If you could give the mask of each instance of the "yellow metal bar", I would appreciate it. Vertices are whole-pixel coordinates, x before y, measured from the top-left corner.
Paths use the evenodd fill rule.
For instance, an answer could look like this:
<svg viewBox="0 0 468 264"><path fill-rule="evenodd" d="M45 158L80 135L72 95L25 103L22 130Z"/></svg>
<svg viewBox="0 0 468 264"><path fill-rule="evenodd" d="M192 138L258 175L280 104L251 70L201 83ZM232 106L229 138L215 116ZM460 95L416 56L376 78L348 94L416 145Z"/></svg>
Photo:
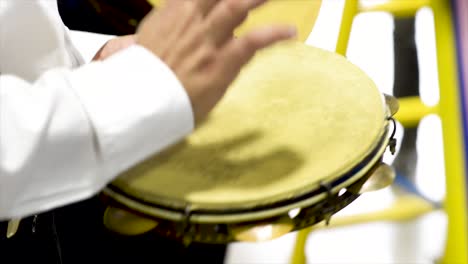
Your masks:
<svg viewBox="0 0 468 264"><path fill-rule="evenodd" d="M424 104L419 96L410 96L408 97L404 97L398 98L399 103L400 107L395 117L405 128L413 128L417 127L422 118L430 114L438 114L438 106L428 106Z"/></svg>
<svg viewBox="0 0 468 264"><path fill-rule="evenodd" d="M360 12L374 12L379 11L388 12L397 17L410 17L415 16L416 12L421 8L430 4L430 0L392 0L384 3L368 6L361 6L359 9Z"/></svg>
<svg viewBox="0 0 468 264"><path fill-rule="evenodd" d="M336 228L381 221L390 222L396 222L412 220L431 212L435 211L437 208L431 203L416 195L408 194L397 197L393 203L387 208L366 213L332 218L329 226L326 226L323 222L313 227L313 230Z"/></svg>
<svg viewBox="0 0 468 264"><path fill-rule="evenodd" d="M293 252L291 258L291 264L306 264L307 260L305 250L307 239L309 235L312 231L314 227L308 227L308 228L300 230L297 234L296 239L296 243L295 243Z"/></svg>
<svg viewBox="0 0 468 264"><path fill-rule="evenodd" d="M466 190L464 160L462 129L462 122L460 102L459 86L457 78L456 57L455 50L456 49L450 2L446 0L432 0L431 5L434 15L438 65L440 93L440 101L439 108L443 131L443 135L446 178L446 202L444 206L448 216L448 229L445 255L441 262L449 264L455 263L464 264L468 263L468 256L467 251L468 245L467 241Z"/></svg>
<svg viewBox="0 0 468 264"><path fill-rule="evenodd" d="M353 22L354 18L358 11L359 0L345 0L345 3L342 16L339 35L338 38L336 48L336 52L341 55L346 56L347 49L352 27Z"/></svg>
<svg viewBox="0 0 468 264"><path fill-rule="evenodd" d="M380 210L354 215L344 216L332 218L332 220L328 226L323 222L314 226L305 229L298 232L296 239L296 241L291 260L291 264L305 264L307 259L305 252L305 247L307 239L310 233L317 230L343 227L374 222L379 222L383 221L387 222L391 221L394 222L411 220L436 210L437 209L434 205L415 195L404 195L396 198L390 207Z"/></svg>

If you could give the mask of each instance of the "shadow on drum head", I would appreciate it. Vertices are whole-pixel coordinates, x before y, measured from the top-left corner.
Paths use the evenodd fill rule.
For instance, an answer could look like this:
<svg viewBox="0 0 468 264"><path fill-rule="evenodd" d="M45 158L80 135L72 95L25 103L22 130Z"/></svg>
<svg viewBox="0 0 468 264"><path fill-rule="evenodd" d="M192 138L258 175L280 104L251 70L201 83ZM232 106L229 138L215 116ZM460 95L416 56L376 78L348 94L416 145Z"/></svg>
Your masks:
<svg viewBox="0 0 468 264"><path fill-rule="evenodd" d="M223 189L258 190L259 187L278 184L295 170L301 167L304 161L295 151L283 146L277 146L268 151L263 150L254 145L262 136L259 132L251 132L235 136L229 140L198 144L184 141L147 160L120 177L117 184L120 188L123 184L129 185L132 190L137 192L137 196L143 195L145 199L151 201L150 197L154 195L183 201L188 195L213 190ZM244 158L243 155L250 155Z"/></svg>

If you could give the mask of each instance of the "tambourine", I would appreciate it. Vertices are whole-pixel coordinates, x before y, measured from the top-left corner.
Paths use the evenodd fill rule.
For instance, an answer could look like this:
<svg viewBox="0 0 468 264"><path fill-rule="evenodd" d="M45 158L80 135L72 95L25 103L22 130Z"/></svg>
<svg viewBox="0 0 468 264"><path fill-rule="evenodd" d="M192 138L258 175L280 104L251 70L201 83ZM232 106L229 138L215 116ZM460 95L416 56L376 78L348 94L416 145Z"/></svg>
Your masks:
<svg viewBox="0 0 468 264"><path fill-rule="evenodd" d="M243 70L205 122L183 141L152 157L125 172L103 190L102 196L107 207L103 220L107 228L123 235L137 235L149 232L187 242L226 243L237 241L260 241L273 238L328 220L334 214L354 201L363 192L382 188L390 184L395 176L391 167L383 163L382 158L387 149L395 150L395 125L392 118L399 106L393 97L382 94L366 74L342 56L297 42L285 42L260 51Z"/></svg>

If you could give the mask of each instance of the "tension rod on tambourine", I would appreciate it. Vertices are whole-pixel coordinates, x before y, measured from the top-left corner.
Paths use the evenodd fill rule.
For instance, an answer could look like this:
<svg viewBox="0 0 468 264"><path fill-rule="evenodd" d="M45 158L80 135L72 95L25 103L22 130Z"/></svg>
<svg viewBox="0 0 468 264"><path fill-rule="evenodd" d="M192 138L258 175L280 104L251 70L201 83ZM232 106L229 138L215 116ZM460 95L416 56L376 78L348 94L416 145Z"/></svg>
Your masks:
<svg viewBox="0 0 468 264"><path fill-rule="evenodd" d="M397 140L395 139L396 131L397 127L395 119L392 117L388 117L387 120L391 121L393 124L393 129L392 133L390 137L389 146L391 154L394 155L396 151Z"/></svg>
<svg viewBox="0 0 468 264"><path fill-rule="evenodd" d="M189 204L185 206L183 224L183 231L182 238L184 246L188 247L189 245L193 240L193 231L191 227L190 226L190 219L192 215L192 206Z"/></svg>
<svg viewBox="0 0 468 264"><path fill-rule="evenodd" d="M328 202L332 196L332 188L330 184L331 183L326 183L322 181L320 183L320 187L326 190L327 196L326 201ZM330 222L331 218L333 215L333 213L328 213L324 216L325 224L328 226Z"/></svg>

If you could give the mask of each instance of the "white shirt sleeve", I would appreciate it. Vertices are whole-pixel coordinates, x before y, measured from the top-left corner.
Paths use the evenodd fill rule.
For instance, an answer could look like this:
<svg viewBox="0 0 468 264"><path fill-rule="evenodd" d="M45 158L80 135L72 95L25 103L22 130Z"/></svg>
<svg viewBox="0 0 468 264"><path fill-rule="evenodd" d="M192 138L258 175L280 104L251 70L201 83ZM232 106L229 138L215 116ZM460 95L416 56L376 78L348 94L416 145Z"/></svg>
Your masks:
<svg viewBox="0 0 468 264"><path fill-rule="evenodd" d="M33 84L11 75L0 75L0 220L22 217L48 210L87 198L97 193L124 170L149 156L158 152L188 135L194 128L193 113L189 99L183 87L171 70L155 56L143 47L135 45L104 61L91 63L76 69L54 69L46 72Z"/></svg>

